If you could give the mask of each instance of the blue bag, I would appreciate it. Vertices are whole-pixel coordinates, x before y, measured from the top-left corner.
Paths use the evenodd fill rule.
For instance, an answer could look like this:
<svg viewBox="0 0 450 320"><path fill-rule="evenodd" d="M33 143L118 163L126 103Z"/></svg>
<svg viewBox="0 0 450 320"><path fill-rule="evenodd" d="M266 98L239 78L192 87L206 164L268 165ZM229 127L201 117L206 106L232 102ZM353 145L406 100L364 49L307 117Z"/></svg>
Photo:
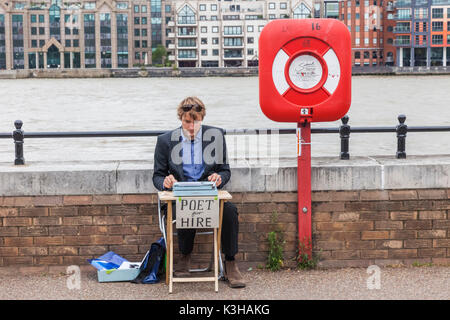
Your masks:
<svg viewBox="0 0 450 320"><path fill-rule="evenodd" d="M160 277L164 272L164 260L166 248L165 247L165 242L163 236L160 239L152 244L149 251L148 251L140 268L140 273L138 277L131 281L132 283L145 284L152 284L160 282Z"/></svg>

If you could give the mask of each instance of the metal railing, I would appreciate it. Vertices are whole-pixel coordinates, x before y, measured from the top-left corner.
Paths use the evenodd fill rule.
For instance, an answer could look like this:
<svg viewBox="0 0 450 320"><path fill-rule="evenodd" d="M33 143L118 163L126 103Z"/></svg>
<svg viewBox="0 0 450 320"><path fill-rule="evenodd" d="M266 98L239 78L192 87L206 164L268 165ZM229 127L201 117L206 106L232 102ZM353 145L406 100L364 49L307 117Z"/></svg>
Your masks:
<svg viewBox="0 0 450 320"><path fill-rule="evenodd" d="M341 120L342 124L338 127L311 128L311 134L339 134L341 146L340 151L340 160L346 160L350 159L349 147L350 137L350 133L396 133L397 142L396 159L406 159L406 137L408 132L450 132L450 126L410 126L405 125L406 115L398 115L399 124L395 126L365 127L352 127L348 124L349 120L349 116L344 116ZM25 132L22 130L23 122L17 119L14 123L16 129L11 133L0 133L0 139L13 139L15 146L15 165L21 165L25 164L23 144L25 139L38 138L88 138L111 137L132 137L157 136L169 131L161 130L131 131L94 131L72 132ZM230 135L253 135L277 133L278 134L296 134L297 128L278 128L276 129L233 129L225 130L225 134Z"/></svg>

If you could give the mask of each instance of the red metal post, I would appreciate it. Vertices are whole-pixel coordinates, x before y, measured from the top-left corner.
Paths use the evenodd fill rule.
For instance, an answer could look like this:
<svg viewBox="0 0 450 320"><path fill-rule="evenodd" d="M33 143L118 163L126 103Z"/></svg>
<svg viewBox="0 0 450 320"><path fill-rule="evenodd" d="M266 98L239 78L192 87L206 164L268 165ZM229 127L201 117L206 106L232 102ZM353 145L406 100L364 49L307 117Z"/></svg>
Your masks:
<svg viewBox="0 0 450 320"><path fill-rule="evenodd" d="M298 132L300 139L298 147L298 166L297 170L298 182L298 226L299 248L299 254L305 253L308 254L308 259L311 259L312 250L311 227L311 122L305 122L297 124Z"/></svg>

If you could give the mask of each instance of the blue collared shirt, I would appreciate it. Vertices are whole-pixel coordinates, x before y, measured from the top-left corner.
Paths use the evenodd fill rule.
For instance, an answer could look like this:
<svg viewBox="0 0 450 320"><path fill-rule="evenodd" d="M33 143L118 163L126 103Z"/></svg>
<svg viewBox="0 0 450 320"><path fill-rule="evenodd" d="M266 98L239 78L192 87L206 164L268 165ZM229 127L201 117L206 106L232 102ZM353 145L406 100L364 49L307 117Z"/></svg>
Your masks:
<svg viewBox="0 0 450 320"><path fill-rule="evenodd" d="M202 175L204 171L205 167L203 160L202 151L202 128L201 126L193 140L187 139L183 133L182 136L182 153L183 171L185 178L189 181L197 181Z"/></svg>

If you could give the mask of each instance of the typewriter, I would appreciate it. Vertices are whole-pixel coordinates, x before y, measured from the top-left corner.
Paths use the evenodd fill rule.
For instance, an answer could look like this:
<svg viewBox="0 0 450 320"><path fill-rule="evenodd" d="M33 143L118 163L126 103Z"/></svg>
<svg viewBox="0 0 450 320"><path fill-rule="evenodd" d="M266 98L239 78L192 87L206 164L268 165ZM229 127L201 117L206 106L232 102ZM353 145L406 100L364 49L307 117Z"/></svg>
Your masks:
<svg viewBox="0 0 450 320"><path fill-rule="evenodd" d="M197 181L195 182L175 182L172 189L174 197L175 196L218 196L218 191L214 181Z"/></svg>

